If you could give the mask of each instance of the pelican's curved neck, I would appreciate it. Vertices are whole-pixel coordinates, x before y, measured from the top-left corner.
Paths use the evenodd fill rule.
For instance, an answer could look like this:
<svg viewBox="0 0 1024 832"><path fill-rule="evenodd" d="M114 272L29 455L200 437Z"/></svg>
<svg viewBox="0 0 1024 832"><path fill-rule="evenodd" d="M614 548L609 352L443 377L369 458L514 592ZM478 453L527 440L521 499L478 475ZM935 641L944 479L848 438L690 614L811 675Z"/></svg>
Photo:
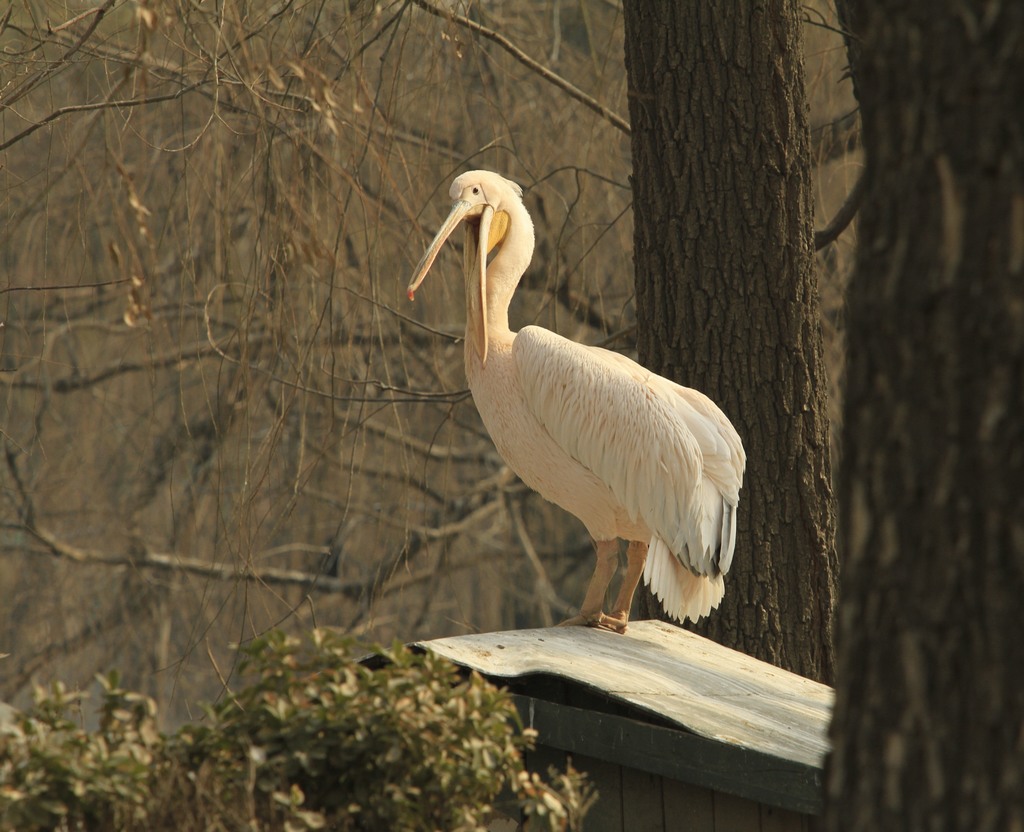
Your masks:
<svg viewBox="0 0 1024 832"><path fill-rule="evenodd" d="M501 209L509 214L508 232L487 267L487 289L486 308L488 340L492 342L508 337L510 333L508 318L508 309L513 295L532 258L535 242L534 226L530 215L520 201L515 201ZM467 344L474 336L469 327L467 333Z"/></svg>

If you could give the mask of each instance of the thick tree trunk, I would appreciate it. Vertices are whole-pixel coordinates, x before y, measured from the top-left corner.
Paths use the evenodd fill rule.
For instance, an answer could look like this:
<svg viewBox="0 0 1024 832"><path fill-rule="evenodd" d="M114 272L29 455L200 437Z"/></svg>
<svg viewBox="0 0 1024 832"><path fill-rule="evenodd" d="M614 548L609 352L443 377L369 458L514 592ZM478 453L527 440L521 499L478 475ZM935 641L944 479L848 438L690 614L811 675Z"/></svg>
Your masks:
<svg viewBox="0 0 1024 832"><path fill-rule="evenodd" d="M779 0L755 6L719 2L687 3L630 0L624 6L632 136L639 358L651 369L712 396L739 429L749 458L740 504L739 541L723 604L698 630L725 644L810 677L830 681L833 674L832 619L836 592L835 513L832 493L818 286L813 259L808 130L804 89L799 5L793 0Z"/></svg>
<svg viewBox="0 0 1024 832"><path fill-rule="evenodd" d="M841 486L844 565L839 641L839 681L827 791L826 826L832 830L1024 830L1024 4L1010 3L944 9L920 0L915 3L848 2L844 16L852 30L862 114L867 186L859 227L858 260L848 299L848 372Z"/></svg>

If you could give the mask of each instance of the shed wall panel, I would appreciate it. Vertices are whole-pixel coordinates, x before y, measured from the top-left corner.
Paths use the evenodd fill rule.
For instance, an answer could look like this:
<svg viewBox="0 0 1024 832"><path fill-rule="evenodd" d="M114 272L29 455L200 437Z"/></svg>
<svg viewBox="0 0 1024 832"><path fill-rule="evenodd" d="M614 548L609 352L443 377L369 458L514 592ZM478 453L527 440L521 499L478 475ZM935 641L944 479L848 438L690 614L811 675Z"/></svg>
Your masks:
<svg viewBox="0 0 1024 832"><path fill-rule="evenodd" d="M801 814L788 810L762 804L760 808L761 816L761 832L809 832L810 828L809 816Z"/></svg>
<svg viewBox="0 0 1024 832"><path fill-rule="evenodd" d="M760 804L738 797L721 792L714 792L714 814L715 832L761 832Z"/></svg>
<svg viewBox="0 0 1024 832"><path fill-rule="evenodd" d="M598 791L599 797L584 821L586 832L630 832L631 827L625 825L623 818L621 767L604 761L582 755L573 755L574 764L578 769L587 773L590 781Z"/></svg>
<svg viewBox="0 0 1024 832"><path fill-rule="evenodd" d="M622 794L624 827L633 832L662 832L666 829L662 799L663 777L623 766L621 770Z"/></svg>
<svg viewBox="0 0 1024 832"><path fill-rule="evenodd" d="M666 822L665 829L683 832L715 832L714 821L714 799L712 790L674 780L666 779L663 784L663 805Z"/></svg>

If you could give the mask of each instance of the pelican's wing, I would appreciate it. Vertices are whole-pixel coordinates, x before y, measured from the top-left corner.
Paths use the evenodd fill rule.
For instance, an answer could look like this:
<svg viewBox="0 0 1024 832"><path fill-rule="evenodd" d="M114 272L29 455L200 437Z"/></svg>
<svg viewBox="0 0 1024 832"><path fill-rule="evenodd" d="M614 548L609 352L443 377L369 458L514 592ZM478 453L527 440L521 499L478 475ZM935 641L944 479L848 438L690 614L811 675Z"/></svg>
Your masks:
<svg viewBox="0 0 1024 832"><path fill-rule="evenodd" d="M603 480L634 518L641 518L691 572L709 576L729 568L735 536L735 512L745 461L741 441L731 423L709 398L654 374L622 355L578 344L539 327L525 327L514 340L513 355L529 407L560 447Z"/></svg>

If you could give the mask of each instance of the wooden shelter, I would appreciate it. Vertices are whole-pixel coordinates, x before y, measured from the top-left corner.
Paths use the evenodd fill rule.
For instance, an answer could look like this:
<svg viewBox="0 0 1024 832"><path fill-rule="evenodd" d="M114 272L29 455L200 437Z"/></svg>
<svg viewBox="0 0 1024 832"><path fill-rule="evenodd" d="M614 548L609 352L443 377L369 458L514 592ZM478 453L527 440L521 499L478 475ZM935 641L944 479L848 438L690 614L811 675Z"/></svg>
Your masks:
<svg viewBox="0 0 1024 832"><path fill-rule="evenodd" d="M631 622L625 636L582 627L525 630L454 637L422 642L419 646L476 671L512 692L524 724L538 731L537 749L527 757L528 768L545 773L551 765L564 768L567 758L595 784L601 796L585 820L587 832L677 830L681 832L785 832L810 829L810 819L822 805L822 775L833 696L832 689L729 649L662 621Z"/></svg>

